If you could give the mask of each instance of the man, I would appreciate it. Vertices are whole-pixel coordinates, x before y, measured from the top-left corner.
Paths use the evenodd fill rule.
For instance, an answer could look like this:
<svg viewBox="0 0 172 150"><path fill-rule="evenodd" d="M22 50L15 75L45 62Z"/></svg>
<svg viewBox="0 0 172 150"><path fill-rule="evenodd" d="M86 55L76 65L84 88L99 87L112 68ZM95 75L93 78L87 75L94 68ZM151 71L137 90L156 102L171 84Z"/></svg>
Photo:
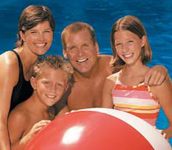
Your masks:
<svg viewBox="0 0 172 150"><path fill-rule="evenodd" d="M68 95L67 99L68 109L71 110L81 109L84 108L101 107L102 99L102 91L104 82L107 76L108 76L112 73L112 69L110 63L112 60L112 56L104 55L99 55L99 47L96 38L94 30L91 26L85 23L77 22L71 24L65 28L62 32L62 37L63 53L65 58L69 60L74 69L74 84L70 91L68 91ZM154 84L158 85L162 83L165 77L166 71L163 67L159 66L154 69L150 69L146 76L147 76L145 80L145 84L154 85ZM117 71L121 68L113 68L113 72ZM67 109L65 107L63 110Z"/></svg>

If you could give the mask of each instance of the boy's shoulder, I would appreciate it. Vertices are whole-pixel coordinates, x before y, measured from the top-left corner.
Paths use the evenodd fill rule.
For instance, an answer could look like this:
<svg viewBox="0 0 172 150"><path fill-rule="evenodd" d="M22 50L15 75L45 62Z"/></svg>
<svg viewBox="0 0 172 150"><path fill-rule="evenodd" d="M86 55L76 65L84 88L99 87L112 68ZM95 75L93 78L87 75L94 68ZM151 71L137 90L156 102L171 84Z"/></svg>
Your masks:
<svg viewBox="0 0 172 150"><path fill-rule="evenodd" d="M22 122L28 122L26 121L30 118L29 115L28 109L25 107L25 105L20 104L22 105L18 104L20 105L15 108L14 109L10 114L9 118L10 118L16 121L17 123L17 121Z"/></svg>

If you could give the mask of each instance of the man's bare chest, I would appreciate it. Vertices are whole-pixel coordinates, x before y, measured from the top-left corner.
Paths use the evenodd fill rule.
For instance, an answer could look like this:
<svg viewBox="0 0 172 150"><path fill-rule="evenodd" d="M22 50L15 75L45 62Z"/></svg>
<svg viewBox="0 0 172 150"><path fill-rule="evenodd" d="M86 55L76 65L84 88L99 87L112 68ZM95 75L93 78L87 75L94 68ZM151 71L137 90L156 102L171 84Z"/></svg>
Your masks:
<svg viewBox="0 0 172 150"><path fill-rule="evenodd" d="M94 82L90 83L88 82L84 84L83 83L77 84L76 83L72 89L72 90L68 99L68 104L70 109L76 109L85 108L96 107L100 107L102 98L102 84L97 82L97 83Z"/></svg>

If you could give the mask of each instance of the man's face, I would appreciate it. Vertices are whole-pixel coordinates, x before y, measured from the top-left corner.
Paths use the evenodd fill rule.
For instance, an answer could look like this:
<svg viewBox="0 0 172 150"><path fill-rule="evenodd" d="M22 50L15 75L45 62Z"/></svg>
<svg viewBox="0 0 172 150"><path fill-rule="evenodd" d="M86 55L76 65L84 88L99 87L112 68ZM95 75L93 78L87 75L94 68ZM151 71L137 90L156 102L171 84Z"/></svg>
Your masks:
<svg viewBox="0 0 172 150"><path fill-rule="evenodd" d="M74 33L67 33L65 37L66 45L66 50L63 50L63 51L65 58L69 58L68 59L75 70L76 71L80 73L87 73L91 72L93 67L95 64L97 60L97 55L99 50L97 42L95 45L92 41L91 38L91 36L88 30L84 29L84 30Z"/></svg>

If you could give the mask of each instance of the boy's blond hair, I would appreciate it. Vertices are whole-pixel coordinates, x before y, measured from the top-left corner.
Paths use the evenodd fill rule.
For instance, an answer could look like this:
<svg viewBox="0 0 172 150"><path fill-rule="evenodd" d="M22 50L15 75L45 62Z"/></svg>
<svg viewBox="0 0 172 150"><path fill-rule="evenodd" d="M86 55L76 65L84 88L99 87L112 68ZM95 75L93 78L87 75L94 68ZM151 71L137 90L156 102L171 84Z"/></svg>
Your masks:
<svg viewBox="0 0 172 150"><path fill-rule="evenodd" d="M58 56L48 55L44 57L40 57L37 62L34 66L33 73L33 77L38 78L41 73L44 67L47 67L55 69L59 69L63 70L66 74L67 80L69 84L72 84L72 79L73 69L69 62L65 61L62 57L57 55Z"/></svg>

